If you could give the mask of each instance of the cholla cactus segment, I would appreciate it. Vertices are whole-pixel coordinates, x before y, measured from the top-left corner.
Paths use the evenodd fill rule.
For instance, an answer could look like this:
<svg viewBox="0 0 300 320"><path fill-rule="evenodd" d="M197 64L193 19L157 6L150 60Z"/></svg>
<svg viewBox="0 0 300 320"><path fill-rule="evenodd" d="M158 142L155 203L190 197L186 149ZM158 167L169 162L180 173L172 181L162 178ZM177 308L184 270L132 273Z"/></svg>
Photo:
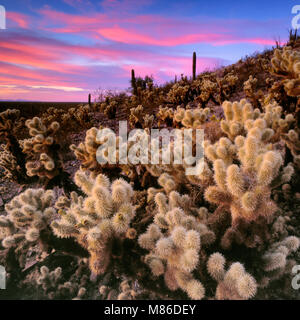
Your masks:
<svg viewBox="0 0 300 320"><path fill-rule="evenodd" d="M154 218L154 223L149 226L146 232L139 237L138 241L141 247L151 252L145 257L145 262L150 268L154 276L164 275L166 285L171 290L175 290L179 288L186 292L191 299L203 299L205 292L203 285L194 277L193 272L198 268L201 247L209 245L214 242L215 236L213 232L208 229L206 225L201 223L200 220L190 214L194 211L191 207L190 200L186 195L182 196L175 191L172 191L167 198L163 193L158 193L154 196L157 208L157 212Z"/></svg>
<svg viewBox="0 0 300 320"><path fill-rule="evenodd" d="M216 291L216 299L221 300L247 300L252 298L256 295L257 289L257 285L256 281L250 274L246 272L244 267L241 263L237 262L232 264L226 272L225 269L225 265L226 261L223 255L219 253L213 253L209 258L207 262L207 266L208 272L218 283Z"/></svg>
<svg viewBox="0 0 300 320"><path fill-rule="evenodd" d="M216 281L220 281L224 278L225 274L225 265L226 261L223 255L217 252L217 253L212 254L209 258L207 262L207 266L208 272L212 278L216 280Z"/></svg>
<svg viewBox="0 0 300 320"><path fill-rule="evenodd" d="M47 128L43 123L41 119L37 117L26 121L26 125L29 129L29 133L32 138L23 141L23 152L28 155L30 161L26 162L27 176L34 176L45 177L51 179L58 175L61 164L56 153L57 153L57 149L55 141L55 135L60 127L59 122L53 122Z"/></svg>
<svg viewBox="0 0 300 320"><path fill-rule="evenodd" d="M36 242L40 237L40 232L48 227L51 219L52 219L55 213L55 209L51 206L54 199L54 192L50 190L46 191L42 189L27 189L27 190L14 198L10 203L6 204L5 209L7 213L7 216L2 218L2 223L0 226L1 229L10 229L10 235L2 240L2 245L5 247L17 246L18 242L25 239L29 242Z"/></svg>
<svg viewBox="0 0 300 320"><path fill-rule="evenodd" d="M104 273L111 260L111 245L114 238L124 239L130 227L130 223L135 215L135 208L130 203L133 193L132 187L124 179L119 179L111 183L105 175L100 174L94 179L82 171L77 171L75 177L75 182L83 191L87 195L85 198L72 192L70 200L63 198L58 199L56 206L60 210L61 216L61 220L53 221L51 225L55 234L59 237L65 238L74 237L78 243L88 250L90 254L90 269L96 274L100 274Z"/></svg>

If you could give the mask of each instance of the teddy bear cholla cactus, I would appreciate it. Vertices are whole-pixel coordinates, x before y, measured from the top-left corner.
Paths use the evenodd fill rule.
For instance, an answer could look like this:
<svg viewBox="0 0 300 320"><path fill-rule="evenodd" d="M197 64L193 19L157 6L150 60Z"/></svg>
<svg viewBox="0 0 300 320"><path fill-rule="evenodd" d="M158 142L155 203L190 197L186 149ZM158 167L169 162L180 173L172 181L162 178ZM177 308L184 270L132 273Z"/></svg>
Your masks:
<svg viewBox="0 0 300 320"><path fill-rule="evenodd" d="M132 128L136 126L138 124L140 128L142 126L144 111L144 109L142 105L138 105L136 108L132 108L130 109L129 124Z"/></svg>
<svg viewBox="0 0 300 320"><path fill-rule="evenodd" d="M239 102L233 102L225 101L222 106L224 111L225 119L221 121L221 128L224 133L233 141L239 135L245 136L248 131L252 128L260 125L261 119L265 121L265 131L264 135L268 136L274 134L271 129L279 133L284 132L290 127L294 120L293 114L289 114L283 117L283 108L275 102L270 103L264 106L264 112L261 112L258 108L254 109L250 103L245 99L243 99Z"/></svg>
<svg viewBox="0 0 300 320"><path fill-rule="evenodd" d="M68 281L69 282L63 282L62 272L62 268L58 267L54 270L50 272L49 268L45 266L42 266L36 279L36 284L41 287L45 296L49 299L69 298L76 295L72 300L80 300L84 297L86 293L86 289L83 287L79 287L77 283ZM77 296L76 294L77 291Z"/></svg>
<svg viewBox="0 0 300 320"><path fill-rule="evenodd" d="M296 262L290 259L287 259L287 257L298 250L300 245L300 239L294 236L288 236L281 241L273 243L270 247L264 254L262 257L263 265L263 270L266 272L265 277L268 281L277 279L287 273L291 274L291 270L293 266Z"/></svg>
<svg viewBox="0 0 300 320"><path fill-rule="evenodd" d="M224 111L225 119L221 121L221 128L224 133L233 141L238 135L245 135L246 131L250 129L253 125L253 121L254 121L260 117L260 109L253 109L252 104L248 103L246 99L243 99L239 102L232 102L226 101L221 105Z"/></svg>
<svg viewBox="0 0 300 320"><path fill-rule="evenodd" d="M154 120L154 116L152 114L151 116L148 114L145 115L145 113L144 109L142 105L138 105L136 108L132 108L130 109L129 124L131 128L151 128Z"/></svg>
<svg viewBox="0 0 300 320"><path fill-rule="evenodd" d="M0 145L0 169L1 167L4 171L4 178L10 180L17 176L20 171L20 167L19 167L15 158L9 151L7 145Z"/></svg>
<svg viewBox="0 0 300 320"><path fill-rule="evenodd" d="M154 217L154 223L149 226L146 232L139 237L138 241L141 247L151 252L145 256L145 262L150 268L154 276L164 275L165 282L168 288L173 291L179 288L186 292L191 299L202 299L205 294L205 290L201 282L194 278L193 272L198 268L201 247L211 244L215 239L214 233L207 228L205 224L200 223L199 219L188 213L192 213L191 200L187 195L182 196L175 191L171 191L168 198L162 193L155 194L155 200L158 212Z"/></svg>
<svg viewBox="0 0 300 320"><path fill-rule="evenodd" d="M210 99L214 100L214 95L217 91L217 83L212 81L208 78L205 77L202 81L201 84L201 93L199 97L203 105L207 104Z"/></svg>
<svg viewBox="0 0 300 320"><path fill-rule="evenodd" d="M176 184L183 184L202 185L204 180L204 176L206 177L208 173L206 165L201 173L201 168L203 163L202 159L203 151L201 148L201 135L195 135L193 129L184 130L175 130L174 139L172 139L162 148L157 149L158 144L157 139L151 137L149 149L156 151L153 156L150 152L149 155L152 163L145 165L148 172L155 177L159 177L164 173L168 173L172 178ZM194 168L200 174L187 174L187 172L190 168ZM197 154L194 156L195 149L197 149ZM196 142L195 137L200 139ZM178 140L181 143L177 143ZM199 146L196 146L197 142Z"/></svg>
<svg viewBox="0 0 300 320"><path fill-rule="evenodd" d="M173 121L174 114L174 110L171 108L160 106L159 105L159 109L156 115L156 116L158 120L158 125L159 127L163 124L165 123L167 126L171 126Z"/></svg>
<svg viewBox="0 0 300 320"><path fill-rule="evenodd" d="M214 177L216 185L208 188L205 193L206 199L212 203L229 205L233 222L239 217L242 217L249 221L254 220L259 216L270 217L276 208L274 203L270 198L271 188L289 181L293 173L293 167L289 165L280 170L283 164L282 156L279 151L272 150L272 145L264 143L264 130L254 126L249 132L246 137L238 136L233 144L226 138L221 138L217 145L207 147L209 151L207 155L213 163L214 171ZM239 165L232 162L239 159Z"/></svg>
<svg viewBox="0 0 300 320"><path fill-rule="evenodd" d="M41 232L42 231L48 228L50 220L55 213L55 209L51 206L54 199L54 192L51 190L46 191L42 189L27 189L27 190L14 198L10 203L6 204L5 209L8 214L6 217L1 217L0 224L0 228L9 231L9 235L2 240L3 247L7 248L15 246L21 241L25 239L29 242L35 242L39 240Z"/></svg>
<svg viewBox="0 0 300 320"><path fill-rule="evenodd" d="M189 94L190 87L188 86L190 85L182 85L179 83L175 83L169 91L167 95L167 100L173 103L178 104L185 102Z"/></svg>
<svg viewBox="0 0 300 320"><path fill-rule="evenodd" d="M289 130L287 134L283 134L282 137L285 142L287 146L290 150L292 154L294 159L294 163L297 168L300 169L300 143L299 134L300 130L297 128Z"/></svg>
<svg viewBox="0 0 300 320"><path fill-rule="evenodd" d="M27 179L26 170L25 166L26 160L19 143L15 134L19 126L22 122L18 122L20 115L20 111L15 109L9 109L5 111L0 113L0 139L4 140L5 144L3 152L1 152L2 162L1 166L5 169L6 177L19 183L24 183Z"/></svg>
<svg viewBox="0 0 300 320"><path fill-rule="evenodd" d="M16 121L19 119L20 115L20 110L14 109L8 109L5 111L0 113L0 136L9 134L9 131L13 130L13 127Z"/></svg>
<svg viewBox="0 0 300 320"><path fill-rule="evenodd" d="M283 50L277 49L275 51L274 56L271 61L272 67L272 72L277 75L284 78L282 82L284 86L285 91L289 96L296 97L300 95L300 52L292 49L292 48L288 46L281 49Z"/></svg>
<svg viewBox="0 0 300 320"><path fill-rule="evenodd" d="M251 75L250 75L248 80L244 82L243 88L247 98L249 98L255 107L259 107L260 103L260 99L263 98L263 94L262 90L257 90L257 84L258 80Z"/></svg>
<svg viewBox="0 0 300 320"><path fill-rule="evenodd" d="M156 194L160 192L165 191L166 194L170 194L169 193L176 190L177 189L177 185L174 180L169 174L165 173L163 173L158 179L158 184L163 188L159 189L158 189L151 187L147 189L147 200L148 202L152 200L154 200Z"/></svg>
<svg viewBox="0 0 300 320"><path fill-rule="evenodd" d="M201 127L201 125L207 121L210 111L209 107L204 109L199 108L186 110L183 108L177 108L177 109L174 114L174 119L175 123L181 123L184 127L189 128L195 129Z"/></svg>
<svg viewBox="0 0 300 320"><path fill-rule="evenodd" d="M216 81L218 85L218 101L220 104L225 100L230 98L230 96L233 92L237 84L239 79L237 75L236 76L233 71L229 72L223 77L219 78L217 76Z"/></svg>
<svg viewBox="0 0 300 320"><path fill-rule="evenodd" d="M85 141L80 143L78 146L74 145L71 145L70 148L74 153L77 159L81 161L81 167L84 169L88 169L92 171L96 169L99 165L97 161L96 156L97 149L101 146L101 142L97 142L97 136L98 130L94 127L88 130L87 130L86 134Z"/></svg>
<svg viewBox="0 0 300 320"><path fill-rule="evenodd" d="M86 134L85 141L80 143L78 146L74 145L74 144L69 147L74 153L77 159L81 161L81 168L84 170L90 170L95 177L99 173L103 172L106 169L115 169L116 165L109 161L105 164L100 164L97 160L97 152L101 147L104 159L108 149L103 147L106 147L106 142L110 140L111 130L107 128L101 129L103 128L98 129L94 127L88 130L87 130ZM116 142L117 149L119 145L119 137L117 137Z"/></svg>
<svg viewBox="0 0 300 320"><path fill-rule="evenodd" d="M37 117L26 121L25 123L29 130L29 133L32 138L26 139L22 142L23 146L23 152L29 155L30 161L26 162L27 176L34 176L45 177L51 179L58 175L60 171L61 163L57 157L57 153L55 140L54 136L57 132L59 130L60 126L58 122L53 122L47 128L43 123L41 119Z"/></svg>
<svg viewBox="0 0 300 320"><path fill-rule="evenodd" d="M241 219L251 223L259 218L270 222L276 209L276 205L271 199L271 189L289 181L294 171L290 164L282 169L283 163L283 159L281 153L274 148L274 145L268 142L275 132L271 129L267 127L266 119L260 118L255 120L251 119L245 122L245 127L241 127L235 134L247 131L246 136L238 135L235 139L233 144L228 138L223 137L213 145L206 141L205 146L206 157L213 163L215 185L208 188L205 193L206 200L230 211L231 215L233 228L239 224ZM232 235L233 229L227 231Z"/></svg>
<svg viewBox="0 0 300 320"><path fill-rule="evenodd" d="M122 281L120 285L120 292L117 298L117 300L136 300L138 295L141 293L135 288L134 287L134 283L133 283L126 279L127 280Z"/></svg>
<svg viewBox="0 0 300 320"><path fill-rule="evenodd" d="M244 267L241 263L237 262L232 264L226 272L225 267L226 261L223 255L217 252L210 256L207 262L207 268L208 272L212 278L218 282L215 298L218 300L247 300L254 297L257 291L257 285L256 281L250 274L246 272Z"/></svg>
<svg viewBox="0 0 300 320"><path fill-rule="evenodd" d="M73 192L70 199L63 197L59 198L55 206L60 209L61 220L53 221L51 225L56 236L64 238L74 237L80 245L88 250L90 254L90 258L89 262L90 268L95 274L103 274L111 261L111 250L114 239L124 239L129 228L131 220L135 217L135 209L130 202L133 192L132 187L122 179L115 180L112 184L106 176L101 174L94 179L82 171L77 171L75 175L75 182L87 196L84 198Z"/></svg>

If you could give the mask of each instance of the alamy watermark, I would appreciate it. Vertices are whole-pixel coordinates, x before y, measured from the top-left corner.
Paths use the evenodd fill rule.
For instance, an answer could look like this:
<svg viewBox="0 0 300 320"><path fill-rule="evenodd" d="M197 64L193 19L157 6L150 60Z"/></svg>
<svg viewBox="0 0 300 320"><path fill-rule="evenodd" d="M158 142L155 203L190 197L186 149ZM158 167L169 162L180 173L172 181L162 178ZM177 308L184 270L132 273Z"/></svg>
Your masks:
<svg viewBox="0 0 300 320"><path fill-rule="evenodd" d="M6 289L6 271L4 266L0 265L0 289Z"/></svg>
<svg viewBox="0 0 300 320"><path fill-rule="evenodd" d="M293 6L292 10L292 14L296 14L295 15L292 20L292 28L296 30L299 29L300 29L300 5L297 5Z"/></svg>
<svg viewBox="0 0 300 320"><path fill-rule="evenodd" d="M136 165L182 165L185 169L185 175L198 175L202 173L204 166L204 129L175 129L171 130L165 129L153 129L147 130L137 129L131 130L128 135L127 126L127 121L119 121L119 133L118 137L110 128L101 129L97 131L96 140L100 145L96 153L96 157L99 164L103 165L107 164Z"/></svg>
<svg viewBox="0 0 300 320"><path fill-rule="evenodd" d="M298 290L300 287L300 265L295 265L292 269L292 273L295 274L295 275L292 280L291 284L293 289L296 290Z"/></svg>
<svg viewBox="0 0 300 320"><path fill-rule="evenodd" d="M4 6L0 5L0 29L6 29L6 11Z"/></svg>

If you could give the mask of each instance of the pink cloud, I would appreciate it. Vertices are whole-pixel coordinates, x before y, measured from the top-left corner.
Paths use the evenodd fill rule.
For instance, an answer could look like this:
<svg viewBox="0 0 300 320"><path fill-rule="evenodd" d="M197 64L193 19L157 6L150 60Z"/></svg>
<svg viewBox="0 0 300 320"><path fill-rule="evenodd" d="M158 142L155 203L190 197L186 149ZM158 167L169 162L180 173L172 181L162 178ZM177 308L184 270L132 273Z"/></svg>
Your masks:
<svg viewBox="0 0 300 320"><path fill-rule="evenodd" d="M30 18L27 15L15 12L10 12L9 10L6 15L8 16L6 17L16 23L19 27L26 29L30 28L29 27L29 22Z"/></svg>
<svg viewBox="0 0 300 320"><path fill-rule="evenodd" d="M69 14L55 11L55 10L46 9L40 11L47 22L51 21L62 25L59 27L46 26L46 30L56 33L63 33L84 34L92 39L101 40L106 40L128 44L160 46L173 46L202 43L217 45L225 45L239 43L245 43L261 45L273 45L275 40L261 37L242 36L235 33L244 22L232 20L226 23L227 27L224 27L224 21L212 21L210 25L204 22L194 22L168 18L156 15L131 15L114 13L110 15L103 13L80 15ZM117 5L118 0L109 0L112 6ZM247 23L251 26L251 21Z"/></svg>
<svg viewBox="0 0 300 320"><path fill-rule="evenodd" d="M221 40L222 36L218 34L190 34L182 36L177 37L165 38L161 38L161 39L139 33L133 30L128 30L116 26L112 28L107 28L99 29L98 33L107 39L119 42L130 44L142 44L146 45L167 46L174 46L178 45L195 43L206 42L211 42Z"/></svg>

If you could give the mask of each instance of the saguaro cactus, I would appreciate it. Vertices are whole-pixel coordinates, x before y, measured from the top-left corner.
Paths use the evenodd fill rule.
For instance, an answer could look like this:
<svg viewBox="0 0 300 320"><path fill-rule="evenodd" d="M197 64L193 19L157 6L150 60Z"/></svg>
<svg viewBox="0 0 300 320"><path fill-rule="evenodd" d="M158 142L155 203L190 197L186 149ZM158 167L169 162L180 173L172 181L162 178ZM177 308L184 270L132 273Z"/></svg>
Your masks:
<svg viewBox="0 0 300 320"><path fill-rule="evenodd" d="M196 80L196 52L193 52L193 80Z"/></svg>
<svg viewBox="0 0 300 320"><path fill-rule="evenodd" d="M88 103L90 107L91 105L91 94L89 94L88 97Z"/></svg>
<svg viewBox="0 0 300 320"><path fill-rule="evenodd" d="M133 68L131 71L131 85L133 90L133 94L136 95L137 95L137 85L136 83L135 72Z"/></svg>

